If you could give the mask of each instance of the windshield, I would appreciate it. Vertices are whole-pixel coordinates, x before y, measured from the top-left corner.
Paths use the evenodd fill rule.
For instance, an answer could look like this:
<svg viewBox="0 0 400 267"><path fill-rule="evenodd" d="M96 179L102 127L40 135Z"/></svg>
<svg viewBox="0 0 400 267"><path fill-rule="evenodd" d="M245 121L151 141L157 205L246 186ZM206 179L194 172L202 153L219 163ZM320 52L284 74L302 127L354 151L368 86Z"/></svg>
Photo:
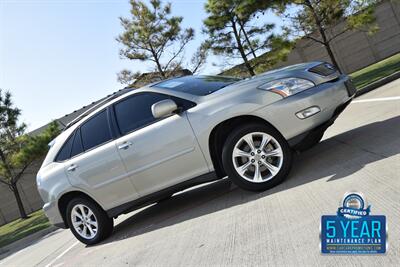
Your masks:
<svg viewBox="0 0 400 267"><path fill-rule="evenodd" d="M228 77L218 76L187 76L163 81L151 86L153 87L162 88L182 92L191 94L199 96L204 96L212 93L222 88L227 86L240 80L240 79Z"/></svg>

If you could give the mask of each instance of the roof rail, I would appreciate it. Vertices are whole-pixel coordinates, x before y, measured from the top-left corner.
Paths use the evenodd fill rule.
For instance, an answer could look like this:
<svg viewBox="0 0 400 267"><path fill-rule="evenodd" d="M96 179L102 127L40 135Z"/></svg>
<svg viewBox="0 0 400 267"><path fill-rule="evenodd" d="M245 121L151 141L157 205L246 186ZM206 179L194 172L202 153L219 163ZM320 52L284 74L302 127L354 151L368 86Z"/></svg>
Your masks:
<svg viewBox="0 0 400 267"><path fill-rule="evenodd" d="M124 94L133 90L135 88L125 88L115 92L102 100L99 100L98 103L96 103L91 107L80 115L67 124L64 129L65 130L69 128L73 125L75 124L91 113L92 111L114 99Z"/></svg>

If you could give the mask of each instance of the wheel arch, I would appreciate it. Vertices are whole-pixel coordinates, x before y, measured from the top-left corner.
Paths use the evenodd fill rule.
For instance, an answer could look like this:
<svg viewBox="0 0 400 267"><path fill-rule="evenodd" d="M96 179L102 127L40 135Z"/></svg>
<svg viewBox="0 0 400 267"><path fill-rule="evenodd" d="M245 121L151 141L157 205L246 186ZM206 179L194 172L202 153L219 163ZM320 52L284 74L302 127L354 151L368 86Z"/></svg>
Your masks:
<svg viewBox="0 0 400 267"><path fill-rule="evenodd" d="M218 177L221 178L226 176L223 166L222 159L222 150L226 139L232 130L239 126L251 123L258 123L266 125L274 129L281 134L278 129L271 124L271 123L260 117L252 115L242 115L230 118L221 122L214 127L210 133L209 138L209 150L212 163L215 171Z"/></svg>
<svg viewBox="0 0 400 267"><path fill-rule="evenodd" d="M100 208L101 206L101 205L89 195L83 192L78 190L73 190L75 191L70 191L65 193L59 198L58 203L58 208L64 222L66 228L69 228L66 218L66 212L68 204L72 199L79 197L85 198L96 203Z"/></svg>

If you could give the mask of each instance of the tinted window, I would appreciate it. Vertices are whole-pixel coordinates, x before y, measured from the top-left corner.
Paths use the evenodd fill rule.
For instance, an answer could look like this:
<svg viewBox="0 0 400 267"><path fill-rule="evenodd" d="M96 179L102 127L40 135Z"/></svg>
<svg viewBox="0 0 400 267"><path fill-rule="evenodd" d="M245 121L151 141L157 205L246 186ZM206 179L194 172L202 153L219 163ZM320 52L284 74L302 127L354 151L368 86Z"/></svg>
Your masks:
<svg viewBox="0 0 400 267"><path fill-rule="evenodd" d="M75 135L74 140L72 144L71 157L75 157L74 156L79 154L83 152L83 148L81 138L80 130L78 129Z"/></svg>
<svg viewBox="0 0 400 267"><path fill-rule="evenodd" d="M153 85L153 87L168 89L201 96L207 95L212 93L235 82L239 81L239 79L229 77L213 76L186 76L182 77L168 80Z"/></svg>
<svg viewBox="0 0 400 267"><path fill-rule="evenodd" d="M117 121L121 134L125 134L134 130L142 127L155 121L156 119L152 116L151 106L155 103L159 101L164 100L170 98L166 95L159 94L153 93L144 93L131 96L115 104L115 112Z"/></svg>
<svg viewBox="0 0 400 267"><path fill-rule="evenodd" d="M174 100L178 107L179 107L183 110L187 110L197 105L193 102L183 99L171 96L168 97L173 100Z"/></svg>
<svg viewBox="0 0 400 267"><path fill-rule="evenodd" d="M81 127L81 134L84 151L94 147L106 142L112 139L109 128L106 111L103 111L98 114L84 123Z"/></svg>
<svg viewBox="0 0 400 267"><path fill-rule="evenodd" d="M73 135L71 135L64 144L63 146L59 152L56 158L56 161L62 161L66 160L70 158L71 148L72 147Z"/></svg>

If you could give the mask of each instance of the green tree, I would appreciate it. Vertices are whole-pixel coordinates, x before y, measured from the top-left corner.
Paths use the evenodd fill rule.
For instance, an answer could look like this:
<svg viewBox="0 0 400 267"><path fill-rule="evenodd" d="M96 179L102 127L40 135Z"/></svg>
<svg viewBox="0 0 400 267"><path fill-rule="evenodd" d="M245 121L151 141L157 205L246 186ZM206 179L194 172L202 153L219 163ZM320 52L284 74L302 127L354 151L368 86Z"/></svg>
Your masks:
<svg viewBox="0 0 400 267"><path fill-rule="evenodd" d="M17 185L18 182L26 170L31 166L34 161L39 159L45 155L48 149L48 143L59 133L58 126L56 122L51 123L47 129L41 134L34 136L25 134L26 124L19 123L20 109L13 106L10 92L6 91L0 90L0 183L6 185L13 193L17 202L21 218L28 218L24 208Z"/></svg>
<svg viewBox="0 0 400 267"><path fill-rule="evenodd" d="M252 60L258 57L257 53L267 50L275 49L274 44L280 43L276 40L280 38L271 33L275 26L274 24L268 23L261 25L256 25L253 21L258 13L269 8L273 3L273 1L260 1L220 0L208 0L204 8L209 15L204 21L205 28L204 31L209 36L207 42L210 49L216 54L225 55L229 57L238 57L242 59L244 65L251 76L255 75L255 71L257 60Z"/></svg>
<svg viewBox="0 0 400 267"><path fill-rule="evenodd" d="M332 63L340 70L339 65L332 50L332 41L341 35L347 32L355 29L360 30L367 31L371 33L375 32L377 28L375 24L374 9L376 0L290 0L281 2L278 13L290 19L292 23L292 27L290 31L298 35L307 38L324 46L329 56ZM345 22L341 30L334 27L341 22Z"/></svg>
<svg viewBox="0 0 400 267"><path fill-rule="evenodd" d="M147 61L151 61L155 64L155 69L163 79L174 75L175 71L182 68L184 51L186 46L194 37L194 30L191 28L181 29L181 23L183 18L179 16L171 16L171 3L164 4L159 0L150 0L149 7L144 1L138 0L131 0L131 18L120 18L124 31L116 40L125 46L120 51L121 56L131 60ZM138 75L127 70L123 70L119 75L119 81L126 83L130 83Z"/></svg>
<svg viewBox="0 0 400 267"><path fill-rule="evenodd" d="M209 50L207 45L206 42L203 42L197 49L195 53L192 56L189 63L187 63L188 68L193 74L198 72L204 65L206 62L208 56L208 52Z"/></svg>
<svg viewBox="0 0 400 267"><path fill-rule="evenodd" d="M198 48L191 58L189 62L187 62L185 68L189 70L193 74L198 72L204 65L206 61L208 54L208 50L205 44L203 42ZM120 83L125 85L132 86L133 82L141 76L141 71L133 72L127 69L123 69L122 71L117 74L117 79ZM160 78L159 75L151 75L147 80L143 80L143 82L148 83L154 82L154 77ZM178 70L183 69L183 67L175 70L171 72L166 72L168 77L172 77L176 75Z"/></svg>
<svg viewBox="0 0 400 267"><path fill-rule="evenodd" d="M138 72L131 72L133 71L126 69L124 69L118 73L117 76L117 81L121 83L122 84L128 85L132 84L132 82L138 78L141 74L138 70Z"/></svg>

